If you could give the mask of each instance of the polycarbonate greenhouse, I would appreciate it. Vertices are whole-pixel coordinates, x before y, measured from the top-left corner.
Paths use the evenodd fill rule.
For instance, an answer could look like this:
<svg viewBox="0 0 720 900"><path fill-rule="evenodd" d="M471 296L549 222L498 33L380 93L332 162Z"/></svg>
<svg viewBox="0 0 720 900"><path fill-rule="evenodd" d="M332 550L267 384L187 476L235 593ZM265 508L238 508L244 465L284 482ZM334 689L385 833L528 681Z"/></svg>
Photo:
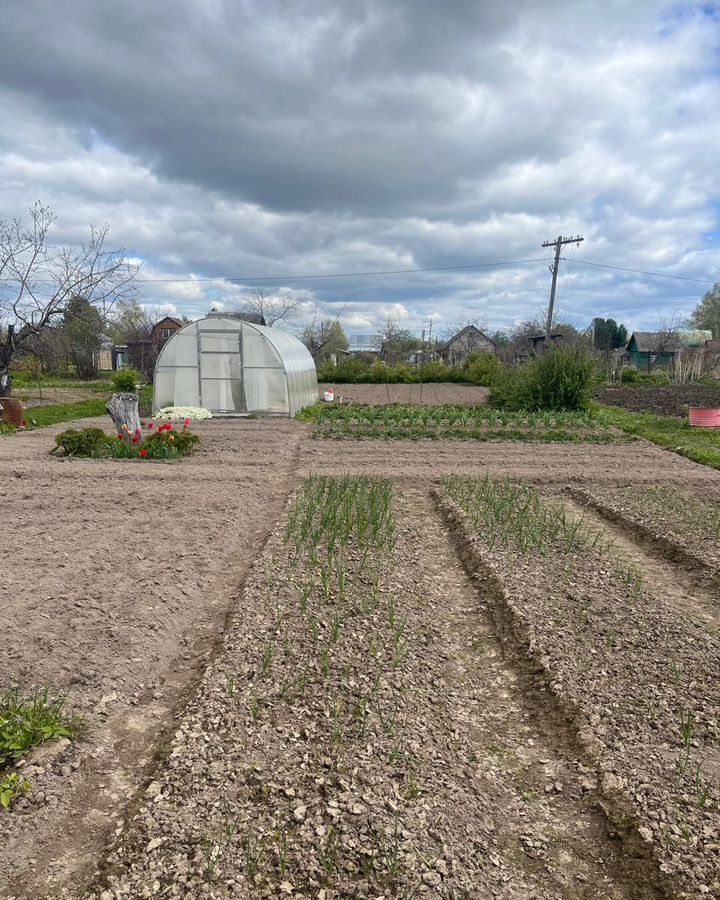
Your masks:
<svg viewBox="0 0 720 900"><path fill-rule="evenodd" d="M174 334L161 349L156 365L154 383L154 410L169 406L190 406L208 408L215 415L239 415L253 413L292 416L302 408L315 403L318 398L316 371L312 356L302 342L282 330L260 326L231 316L211 315L185 326Z"/></svg>

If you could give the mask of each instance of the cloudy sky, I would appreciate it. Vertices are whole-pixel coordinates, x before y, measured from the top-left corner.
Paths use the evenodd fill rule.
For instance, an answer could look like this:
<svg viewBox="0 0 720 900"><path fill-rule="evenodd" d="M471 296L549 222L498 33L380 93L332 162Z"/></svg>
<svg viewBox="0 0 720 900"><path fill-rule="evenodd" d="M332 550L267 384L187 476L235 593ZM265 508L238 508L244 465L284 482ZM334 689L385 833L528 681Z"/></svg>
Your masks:
<svg viewBox="0 0 720 900"><path fill-rule="evenodd" d="M339 315L350 333L373 332L388 316L419 332L433 318L438 331L462 318L480 318L493 330L536 315L548 301L550 252L539 245L559 234L583 234L585 243L566 250L558 284L558 315L581 325L594 315L613 316L632 327L651 326L674 312L686 315L720 272L720 3L665 3L646 0L590 2L449 0L88 0L4 0L0 85L0 218L20 216L38 199L59 216L52 237L59 244L82 241L90 224L110 223L112 242L142 262L142 302L196 317L216 303L231 305L254 287L297 292L305 314ZM653 277L591 266L587 262L678 275L695 281ZM355 273L418 269L440 270L360 277Z"/></svg>

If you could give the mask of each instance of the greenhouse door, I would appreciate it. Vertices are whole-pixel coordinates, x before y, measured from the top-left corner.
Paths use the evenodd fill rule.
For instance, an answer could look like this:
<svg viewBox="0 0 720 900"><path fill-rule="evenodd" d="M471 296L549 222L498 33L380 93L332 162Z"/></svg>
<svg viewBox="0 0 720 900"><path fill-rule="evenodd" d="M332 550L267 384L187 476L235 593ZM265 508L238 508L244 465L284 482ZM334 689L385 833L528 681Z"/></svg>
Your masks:
<svg viewBox="0 0 720 900"><path fill-rule="evenodd" d="M247 412L243 379L242 353L242 332L198 330L198 347L200 402L201 406L217 413L240 414Z"/></svg>

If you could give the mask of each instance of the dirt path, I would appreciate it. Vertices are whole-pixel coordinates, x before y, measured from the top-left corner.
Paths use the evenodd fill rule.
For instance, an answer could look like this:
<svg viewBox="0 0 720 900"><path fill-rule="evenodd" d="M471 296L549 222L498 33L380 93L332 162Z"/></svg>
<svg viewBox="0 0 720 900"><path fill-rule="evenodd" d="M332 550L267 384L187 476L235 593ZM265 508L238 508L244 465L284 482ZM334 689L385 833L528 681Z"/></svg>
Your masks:
<svg viewBox="0 0 720 900"><path fill-rule="evenodd" d="M137 464L123 461L61 460L47 456L53 434L67 425L12 435L0 440L0 506L14 527L7 531L3 564L3 624L14 639L0 650L0 687L45 685L67 694L69 706L84 717L87 726L80 741L51 743L32 754L23 770L34 789L16 805L11 817L0 817L0 897L35 898L61 896L66 883L94 870L99 855L154 762L155 753L179 709L188 701L224 626L230 604L293 485L305 429L295 423L246 420L240 423L210 422L197 427L203 438L200 453L180 464Z"/></svg>
<svg viewBox="0 0 720 900"><path fill-rule="evenodd" d="M720 632L720 608L713 589L704 587L702 573L692 572L664 558L661 552L657 552L640 538L633 540L623 528L610 522L589 506L563 494L558 497L570 514L576 518L581 516L591 525L612 540L616 555L622 560L639 569L647 582L652 584L653 594L679 611L683 615L691 615L706 627Z"/></svg>
<svg viewBox="0 0 720 900"><path fill-rule="evenodd" d="M477 591L462 568L434 505L424 490L404 490L404 509L424 550L418 557L418 581L435 594L443 593L441 628L444 640L437 652L445 661L445 676L453 698L457 725L467 730L477 755L472 777L476 790L490 797L495 812L496 838L503 851L496 861L499 881L514 884L516 892L502 896L570 898L650 898L659 896L643 877L644 861L627 857L598 807L593 777L573 751L571 737L546 703L540 701L529 679L504 657L488 605L493 601Z"/></svg>

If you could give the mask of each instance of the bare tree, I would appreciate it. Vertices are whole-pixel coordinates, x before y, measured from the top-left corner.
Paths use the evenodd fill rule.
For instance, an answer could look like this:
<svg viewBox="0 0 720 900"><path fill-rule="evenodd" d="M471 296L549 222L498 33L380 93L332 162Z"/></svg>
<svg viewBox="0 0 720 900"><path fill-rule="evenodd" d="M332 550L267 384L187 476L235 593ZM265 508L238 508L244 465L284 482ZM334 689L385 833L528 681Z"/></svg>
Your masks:
<svg viewBox="0 0 720 900"><path fill-rule="evenodd" d="M290 318L297 310L300 302L294 294L286 292L274 294L263 288L255 288L251 294L240 301L237 306L238 312L259 316L267 327L271 327L278 322Z"/></svg>
<svg viewBox="0 0 720 900"><path fill-rule="evenodd" d="M50 208L37 203L30 211L30 222L26 225L19 220L0 221L0 319L6 322L0 346L0 395L10 393L9 366L16 352L67 313L72 297L81 296L102 310L103 319L116 300L132 292L136 275L139 267L128 262L123 251L109 251L104 248L110 227L91 228L89 242L76 247L53 247L48 242L48 235L55 218Z"/></svg>

